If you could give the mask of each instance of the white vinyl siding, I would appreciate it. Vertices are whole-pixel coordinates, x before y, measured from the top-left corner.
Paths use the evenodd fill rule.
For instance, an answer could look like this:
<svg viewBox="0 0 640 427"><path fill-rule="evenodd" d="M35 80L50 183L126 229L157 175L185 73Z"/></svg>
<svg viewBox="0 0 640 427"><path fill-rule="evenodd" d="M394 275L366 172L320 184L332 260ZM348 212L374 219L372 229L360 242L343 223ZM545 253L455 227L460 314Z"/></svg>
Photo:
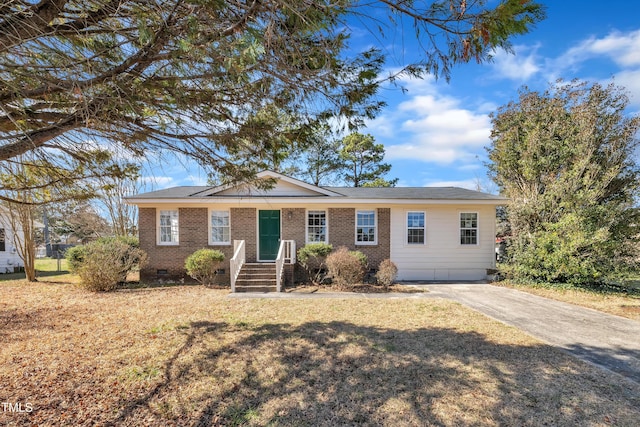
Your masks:
<svg viewBox="0 0 640 427"><path fill-rule="evenodd" d="M327 242L327 212L324 210L309 210L307 213L307 242L310 243Z"/></svg>
<svg viewBox="0 0 640 427"><path fill-rule="evenodd" d="M391 249L390 258L398 267L398 280L485 280L487 268L495 268L495 206L450 206L446 205L425 207L418 205L406 207L401 206L391 207ZM407 212L420 211L422 208L425 212L425 235L428 242L424 245L407 245ZM477 228L477 245L460 245L460 213L476 212L478 224L483 226Z"/></svg>
<svg viewBox="0 0 640 427"><path fill-rule="evenodd" d="M356 210L356 245L370 245L377 244L377 216L375 210Z"/></svg>
<svg viewBox="0 0 640 427"><path fill-rule="evenodd" d="M159 234L158 245L177 245L179 242L179 215L178 210L160 210L159 215Z"/></svg>
<svg viewBox="0 0 640 427"><path fill-rule="evenodd" d="M424 211L408 211L407 214L407 226L406 237L407 235L406 243L410 245L422 244L426 244L426 232L425 220L426 216Z"/></svg>
<svg viewBox="0 0 640 427"><path fill-rule="evenodd" d="M210 244L215 245L231 245L230 232L230 212L225 210L216 210L214 211L210 211Z"/></svg>

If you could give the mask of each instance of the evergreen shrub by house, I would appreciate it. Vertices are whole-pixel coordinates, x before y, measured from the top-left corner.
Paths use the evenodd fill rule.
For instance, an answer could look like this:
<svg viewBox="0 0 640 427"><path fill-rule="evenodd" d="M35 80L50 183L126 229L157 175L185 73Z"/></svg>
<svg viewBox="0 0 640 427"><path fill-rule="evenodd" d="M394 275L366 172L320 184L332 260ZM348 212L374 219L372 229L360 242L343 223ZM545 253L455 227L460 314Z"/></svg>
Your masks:
<svg viewBox="0 0 640 427"><path fill-rule="evenodd" d="M323 282L327 274L325 261L327 257L333 250L333 246L326 243L310 243L298 250L297 259L299 263L303 268L307 274L308 279L314 284L317 285Z"/></svg>
<svg viewBox="0 0 640 427"><path fill-rule="evenodd" d="M65 258L67 261L69 270L73 273L77 273L83 262L87 252L86 248L82 245L72 247L68 248L65 252Z"/></svg>
<svg viewBox="0 0 640 427"><path fill-rule="evenodd" d="M225 258L224 254L220 250L204 249L200 249L191 254L185 261L185 269L188 275L203 285L211 285L214 283L217 272L221 264Z"/></svg>

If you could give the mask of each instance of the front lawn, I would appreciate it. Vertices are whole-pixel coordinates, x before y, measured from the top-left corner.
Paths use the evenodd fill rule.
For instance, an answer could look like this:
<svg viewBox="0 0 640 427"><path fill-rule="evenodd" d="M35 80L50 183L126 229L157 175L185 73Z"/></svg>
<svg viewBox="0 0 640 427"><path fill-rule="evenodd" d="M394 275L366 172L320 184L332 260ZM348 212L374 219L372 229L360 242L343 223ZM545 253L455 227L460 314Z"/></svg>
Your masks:
<svg viewBox="0 0 640 427"><path fill-rule="evenodd" d="M529 336L453 302L436 299L227 299L227 291L194 286L126 290L105 294L92 294L63 281L50 282L27 284L22 281L0 281L0 401L29 404L31 412L0 412L0 425L258 425L307 426L328 425L450 426L547 425L636 425L640 415L640 386L598 369Z"/></svg>

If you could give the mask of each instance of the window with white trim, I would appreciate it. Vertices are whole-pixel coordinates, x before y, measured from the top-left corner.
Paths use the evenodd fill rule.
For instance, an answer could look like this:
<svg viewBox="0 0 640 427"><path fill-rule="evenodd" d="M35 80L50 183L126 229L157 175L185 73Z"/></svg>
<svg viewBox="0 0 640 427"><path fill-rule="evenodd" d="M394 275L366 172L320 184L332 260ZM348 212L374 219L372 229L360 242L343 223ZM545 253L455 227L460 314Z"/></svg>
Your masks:
<svg viewBox="0 0 640 427"><path fill-rule="evenodd" d="M327 218L326 211L322 210L313 210L307 211L307 242L313 243L318 242L327 242Z"/></svg>
<svg viewBox="0 0 640 427"><path fill-rule="evenodd" d="M210 244L231 244L230 233L230 216L229 211L210 211Z"/></svg>
<svg viewBox="0 0 640 427"><path fill-rule="evenodd" d="M462 212L460 215L460 245L478 245L478 214L474 213Z"/></svg>
<svg viewBox="0 0 640 427"><path fill-rule="evenodd" d="M358 210L356 213L356 244L375 244L377 241L377 231L376 210Z"/></svg>
<svg viewBox="0 0 640 427"><path fill-rule="evenodd" d="M425 226L425 212L421 211L408 211L407 214L407 244L425 244L426 227Z"/></svg>
<svg viewBox="0 0 640 427"><path fill-rule="evenodd" d="M159 213L159 244L163 245L178 244L179 230L179 219L178 210L161 210Z"/></svg>

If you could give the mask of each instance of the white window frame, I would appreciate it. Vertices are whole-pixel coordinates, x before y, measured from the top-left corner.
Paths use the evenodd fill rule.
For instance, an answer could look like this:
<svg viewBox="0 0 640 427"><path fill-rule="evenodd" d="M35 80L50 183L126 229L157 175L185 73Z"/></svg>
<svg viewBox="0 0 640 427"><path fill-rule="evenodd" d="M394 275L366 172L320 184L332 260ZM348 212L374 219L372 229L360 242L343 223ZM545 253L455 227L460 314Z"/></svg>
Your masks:
<svg viewBox="0 0 640 427"><path fill-rule="evenodd" d="M458 217L458 245L465 247L473 247L479 245L479 240L480 235L479 231L480 227L480 216L478 212L474 211L460 211ZM476 227L463 227L461 223L462 221L462 214L476 214ZM475 243L462 243L462 230L476 230L475 237Z"/></svg>
<svg viewBox="0 0 640 427"><path fill-rule="evenodd" d="M406 212L406 216L405 217L406 221L405 240L405 245L409 246L413 246L426 245L427 241L426 230L426 211L411 210ZM409 230L423 230L423 242L409 242ZM422 214L423 226L415 226L411 225L409 221L409 216L412 214Z"/></svg>
<svg viewBox="0 0 640 427"><path fill-rule="evenodd" d="M328 214L328 210L324 209L312 209L310 210L306 210L305 215L305 239L306 243L328 243L329 239L329 231ZM321 227L319 226L309 224L309 215L313 213L324 213L324 220L325 218L324 227L324 240L320 241L310 240L310 236L315 233L310 233L310 227Z"/></svg>
<svg viewBox="0 0 640 427"><path fill-rule="evenodd" d="M224 246L231 245L231 219L230 210L226 209L210 209L208 214L209 232L209 244L213 246ZM215 213L226 213L227 221L227 225L218 226L221 228L227 228L228 230L227 237L228 235L228 240L224 241L213 241L213 229L214 227L212 222L213 214Z"/></svg>
<svg viewBox="0 0 640 427"><path fill-rule="evenodd" d="M357 209L355 213L355 245L377 245L378 241L378 218L377 209ZM359 227L358 220L358 214L369 214L373 212L374 219L374 223L372 227L374 233L374 241L358 241L358 228L365 228L363 227ZM372 228L368 226L367 226L367 228Z"/></svg>
<svg viewBox="0 0 640 427"><path fill-rule="evenodd" d="M179 209L158 209L157 220L157 244L163 246L179 245L180 224L179 215ZM163 213L170 212L173 219L173 213L175 213L175 222L176 220L175 229L175 240L167 241L162 241L162 229L163 227L161 221ZM171 229L172 229L170 234L173 235L173 224L170 225Z"/></svg>

